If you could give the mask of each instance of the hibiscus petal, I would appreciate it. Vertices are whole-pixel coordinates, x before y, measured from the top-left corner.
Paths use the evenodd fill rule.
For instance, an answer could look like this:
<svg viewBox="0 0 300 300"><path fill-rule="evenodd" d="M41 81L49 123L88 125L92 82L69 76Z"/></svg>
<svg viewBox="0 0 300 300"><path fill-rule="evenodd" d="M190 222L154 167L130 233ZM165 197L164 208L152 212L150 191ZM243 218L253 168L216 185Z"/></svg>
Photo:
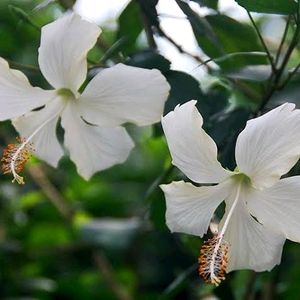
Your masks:
<svg viewBox="0 0 300 300"><path fill-rule="evenodd" d="M56 132L57 123L59 118L59 115L63 108L64 104L60 99L56 99L48 104L42 109L38 111L31 112L23 116L13 120L13 124L18 132L19 132L20 136L27 139L31 135L36 131L38 132L29 140L32 142L34 150L34 154L41 159L44 160L54 167L56 167L60 159L63 155L63 150L57 139Z"/></svg>
<svg viewBox="0 0 300 300"><path fill-rule="evenodd" d="M217 183L227 178L231 173L223 168L217 159L217 148L215 143L206 133L202 128L203 121L202 117L195 107L196 101L190 101L180 106L177 106L174 111L162 118L162 124L166 137L173 161L172 163L176 166L187 176L193 181L201 183Z"/></svg>
<svg viewBox="0 0 300 300"><path fill-rule="evenodd" d="M41 71L50 84L57 89L62 88L67 88L71 90L75 93L86 78L87 70L87 64L86 57L88 52L94 45L101 31L97 25L84 20L78 15L73 13L69 15L66 15L47 25L42 28L41 38L41 42L39 50L39 63Z"/></svg>
<svg viewBox="0 0 300 300"><path fill-rule="evenodd" d="M284 234L286 238L300 243L300 197L299 199L300 191L300 176L293 177L282 179L270 188L260 191L252 189L252 193L247 199L247 206L252 214L264 225L275 231Z"/></svg>
<svg viewBox="0 0 300 300"><path fill-rule="evenodd" d="M30 111L33 109L44 105L48 102L56 97L55 91L46 91L41 89L37 87L32 87L29 82L25 75L19 71L10 69L8 64L5 60L0 57L0 121L17 117Z"/></svg>
<svg viewBox="0 0 300 300"><path fill-rule="evenodd" d="M294 109L295 105L290 103L286 103L260 117L249 121L248 120L246 127L237 139L236 152L236 160L240 171L248 175L251 179L253 185L258 188L262 188L269 187L275 183L283 174L287 173L300 157L300 111Z"/></svg>
<svg viewBox="0 0 300 300"><path fill-rule="evenodd" d="M115 66L104 70L95 76L87 86L80 99L80 105L81 115L89 122L102 126L118 126L124 123L129 122L142 126L152 124L159 121L163 112L164 104L167 99L170 87L163 75L156 69L151 70L139 68L119 64Z"/></svg>
<svg viewBox="0 0 300 300"><path fill-rule="evenodd" d="M209 224L214 212L221 202L229 195L231 185L228 181L215 186L209 186L197 187L189 183L180 181L178 182L172 182L171 184L159 186L165 193L167 209L166 212L166 221L169 228L172 232L181 232L196 235L202 237L207 231Z"/></svg>
<svg viewBox="0 0 300 300"><path fill-rule="evenodd" d="M108 128L103 128L85 123L80 117L77 110L77 105L69 104L64 111L62 117L62 125L65 131L64 142L70 153L70 157L75 162L79 174L87 180L96 172L110 167L116 164L124 162L128 157L131 150L135 145L124 128L120 127Z"/></svg>
<svg viewBox="0 0 300 300"><path fill-rule="evenodd" d="M243 200L245 196L242 189L240 197L229 222L224 238L229 244L229 262L227 272L240 269L251 269L258 272L272 269L276 265L280 263L282 250L285 239L283 235L274 232L257 222L249 213ZM230 196L230 199L226 200L226 211L220 223L221 227L223 225L233 202Z"/></svg>

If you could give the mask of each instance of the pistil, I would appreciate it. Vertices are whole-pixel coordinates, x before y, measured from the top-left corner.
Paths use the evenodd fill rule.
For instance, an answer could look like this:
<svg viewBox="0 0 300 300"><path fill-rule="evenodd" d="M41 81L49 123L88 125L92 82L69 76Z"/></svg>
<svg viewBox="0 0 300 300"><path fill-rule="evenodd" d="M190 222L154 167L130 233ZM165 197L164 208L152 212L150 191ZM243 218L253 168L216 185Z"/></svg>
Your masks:
<svg viewBox="0 0 300 300"><path fill-rule="evenodd" d="M220 232L214 237L203 243L200 251L199 264L199 273L203 278L206 282L214 284L218 286L225 277L226 270L228 263L228 256L229 246L228 242L224 240L224 236L229 223L235 208L238 202L240 194L241 187L241 183L239 183L236 194L235 198L231 206L227 216Z"/></svg>
<svg viewBox="0 0 300 300"><path fill-rule="evenodd" d="M10 173L14 176L12 182L16 182L19 184L24 184L24 178L18 174L24 169L25 164L29 161L31 154L34 150L34 146L32 142L31 142L35 135L46 125L52 120L57 117L57 113L53 116L52 116L44 122L36 129L35 129L31 135L27 138L17 137L17 143L13 144L9 144L3 151L3 156L1 160L2 164L2 170L5 175Z"/></svg>

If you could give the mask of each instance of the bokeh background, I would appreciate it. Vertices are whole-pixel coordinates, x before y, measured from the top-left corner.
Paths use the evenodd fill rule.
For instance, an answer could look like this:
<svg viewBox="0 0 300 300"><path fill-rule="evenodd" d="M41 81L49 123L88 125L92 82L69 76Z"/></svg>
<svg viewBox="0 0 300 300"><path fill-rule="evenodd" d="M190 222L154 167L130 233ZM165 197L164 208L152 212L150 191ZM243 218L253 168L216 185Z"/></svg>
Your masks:
<svg viewBox="0 0 300 300"><path fill-rule="evenodd" d="M219 287L206 284L197 275L197 259L202 242L201 238L180 234L171 234L165 224L165 201L158 184L186 178L173 166L160 125L139 128L128 123L128 129L136 145L127 162L97 174L88 183L80 178L72 162L65 156L56 170L33 157L25 168L25 186L12 185L10 176L0 175L0 299L102 299L106 300L203 299L300 299L300 245L289 242L285 244L281 265L270 272L257 273L247 270L230 273ZM104 30L95 47L89 54L90 78L102 68L121 62L138 67L157 68L164 74L171 86L171 92L165 108L165 114L177 105L192 99L198 100L198 107L204 117L206 130L216 141L223 166L231 169L235 168L234 151L236 138L248 119L258 115L285 101L300 103L300 79L298 75L298 64L300 59L299 36L299 16L297 3L292 0L239 1L215 0L133 0L129 1L73 0L48 1L18 0L0 0L0 56L8 60L12 67L22 70L34 85L49 88L38 68L37 57L41 27L73 9L87 19L96 22ZM0 124L0 150L15 140L16 132L8 121ZM277 71L272 70L265 47L269 49ZM245 9L239 3L251 11L255 24L251 23ZM288 175L300 174L297 164ZM216 222L225 208L220 207L215 217ZM58 136L63 138L63 130L58 128Z"/></svg>

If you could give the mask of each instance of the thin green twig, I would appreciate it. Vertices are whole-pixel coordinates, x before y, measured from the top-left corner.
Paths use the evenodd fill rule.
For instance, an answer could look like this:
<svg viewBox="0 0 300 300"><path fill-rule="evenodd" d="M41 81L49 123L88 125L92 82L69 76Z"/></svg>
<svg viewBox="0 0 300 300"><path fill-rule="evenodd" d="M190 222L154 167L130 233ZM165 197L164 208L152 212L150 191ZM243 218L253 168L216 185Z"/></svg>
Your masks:
<svg viewBox="0 0 300 300"><path fill-rule="evenodd" d="M281 54L282 48L283 46L287 36L289 26L291 18L291 16L289 15L287 20L285 28L280 44L276 55L275 61L274 63L276 67L277 65Z"/></svg>
<svg viewBox="0 0 300 300"><path fill-rule="evenodd" d="M159 298L159 300L168 299L170 298L168 298L176 288L177 287L189 278L197 269L197 263L195 263L193 264L185 270L180 273L167 287Z"/></svg>
<svg viewBox="0 0 300 300"><path fill-rule="evenodd" d="M149 187L146 192L145 195L144 199L148 200L153 193L158 187L158 186L166 180L170 176L173 171L175 167L171 164L170 165L161 175L157 177Z"/></svg>
<svg viewBox="0 0 300 300"><path fill-rule="evenodd" d="M210 62L216 62L216 63L224 61L228 59L240 56L262 56L264 57L268 55L264 52L258 51L253 51L251 52L235 52L227 54L224 55L216 58L210 58L204 61L195 68L195 69L204 65L206 65Z"/></svg>
<svg viewBox="0 0 300 300"><path fill-rule="evenodd" d="M40 69L38 67L31 65L19 63L13 61L8 59L5 60L9 63L10 67L15 69L22 70L26 70L36 72L40 72Z"/></svg>
<svg viewBox="0 0 300 300"><path fill-rule="evenodd" d="M300 67L300 61L297 66L292 70L294 71L291 71L286 79L279 87L279 89L283 89L290 81L295 74L296 74Z"/></svg>
<svg viewBox="0 0 300 300"><path fill-rule="evenodd" d="M270 98L272 97L276 90L278 90L284 88L291 78L290 76L289 80L284 82L285 83L280 85L280 83L281 79L293 51L297 45L299 40L299 35L300 31L299 22L297 22L297 27L295 31L291 42L286 52L282 62L280 66L275 73L273 70L271 77L270 78L270 83L266 93L255 115L255 116L259 114L263 109L266 105ZM292 76L296 73L294 71L294 73Z"/></svg>
<svg viewBox="0 0 300 300"><path fill-rule="evenodd" d="M276 73L276 66L275 66L273 58L262 36L259 30L259 29L256 24L249 11L247 10L246 10L250 20L258 36L259 40L260 40L263 47L267 55L269 61L271 65L272 69L273 72Z"/></svg>

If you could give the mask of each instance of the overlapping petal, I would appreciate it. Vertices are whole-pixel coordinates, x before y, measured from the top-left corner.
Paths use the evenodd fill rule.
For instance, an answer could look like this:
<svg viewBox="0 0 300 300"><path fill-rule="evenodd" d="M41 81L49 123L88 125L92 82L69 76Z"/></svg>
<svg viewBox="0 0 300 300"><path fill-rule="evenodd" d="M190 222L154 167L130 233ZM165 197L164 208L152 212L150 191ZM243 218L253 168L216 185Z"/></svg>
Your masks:
<svg viewBox="0 0 300 300"><path fill-rule="evenodd" d="M250 214L243 199L247 193L247 189L242 189L240 198L234 210L227 228L224 239L229 243L229 266L228 264L227 272L240 269L251 269L258 272L272 269L276 265L280 263L282 250L285 240L284 236L269 229L256 221ZM220 223L220 227L223 225L233 202L233 197L226 200L226 211Z"/></svg>
<svg viewBox="0 0 300 300"><path fill-rule="evenodd" d="M76 104L69 103L62 113L62 125L65 131L64 142L70 153L70 157L75 163L77 167L78 173L86 179L88 179L96 172L110 167L118 163L124 162L127 158L134 144L130 137L124 128L120 127L108 128L104 128L87 124L83 121L78 113Z"/></svg>
<svg viewBox="0 0 300 300"><path fill-rule="evenodd" d="M170 184L160 186L165 194L167 208L166 213L166 221L169 228L172 232L184 232L202 237L207 231L209 224L214 212L221 202L229 195L231 188L231 183L228 181L215 186L209 186L197 187L189 183L181 181L177 182L173 182Z"/></svg>
<svg viewBox="0 0 300 300"><path fill-rule="evenodd" d="M273 185L284 174L288 172L297 161L300 156L300 111L295 109L295 105L290 103L286 103L258 118L248 121L246 127L237 139L236 152L236 159L239 170L249 176L253 185L258 188L264 188Z"/></svg>
<svg viewBox="0 0 300 300"><path fill-rule="evenodd" d="M41 40L41 44L39 50L39 62L40 68L44 76L53 87L57 89L62 88L67 88L71 90L75 93L86 78L87 70L87 61L86 57L88 52L94 45L101 31L97 25L84 20L78 15L74 13L66 15L47 25L42 27Z"/></svg>
<svg viewBox="0 0 300 300"><path fill-rule="evenodd" d="M124 123L129 122L142 126L152 124L159 121L163 112L165 102L167 99L170 87L163 75L158 70L152 69L153 70L143 69L119 64L115 66L104 70L97 74L90 82L83 93L80 99L80 105L81 115L89 122L102 126L118 126Z"/></svg>
<svg viewBox="0 0 300 300"><path fill-rule="evenodd" d="M65 105L60 99L56 99L48 104L42 109L38 111L34 111L29 113L14 120L13 119L13 124L18 132L19 132L20 136L27 139L29 137L33 134L35 135L29 140L32 142L35 154L40 158L44 160L54 167L56 167L60 158L63 156L63 150L57 139L56 132L57 123L59 118L59 115Z"/></svg>
<svg viewBox="0 0 300 300"><path fill-rule="evenodd" d="M296 242L300 242L300 197L299 199L300 191L300 176L293 176L295 177L286 178L281 180L271 187L260 191L253 189L248 193L247 200L247 206L252 214L259 220L259 222L271 229L285 235L285 237Z"/></svg>
<svg viewBox="0 0 300 300"><path fill-rule="evenodd" d="M0 121L18 117L30 111L35 108L40 107L44 105L56 97L55 91L46 91L41 89L37 87L32 87L29 82L25 75L19 71L10 69L8 63L4 59L0 58Z"/></svg>
<svg viewBox="0 0 300 300"><path fill-rule="evenodd" d="M227 178L231 173L223 168L217 159L217 148L215 143L206 133L202 128L203 120L200 114L195 107L196 101L190 101L180 106L177 106L174 111L162 118L162 124L174 164L176 166L193 181L201 183L217 183Z"/></svg>

